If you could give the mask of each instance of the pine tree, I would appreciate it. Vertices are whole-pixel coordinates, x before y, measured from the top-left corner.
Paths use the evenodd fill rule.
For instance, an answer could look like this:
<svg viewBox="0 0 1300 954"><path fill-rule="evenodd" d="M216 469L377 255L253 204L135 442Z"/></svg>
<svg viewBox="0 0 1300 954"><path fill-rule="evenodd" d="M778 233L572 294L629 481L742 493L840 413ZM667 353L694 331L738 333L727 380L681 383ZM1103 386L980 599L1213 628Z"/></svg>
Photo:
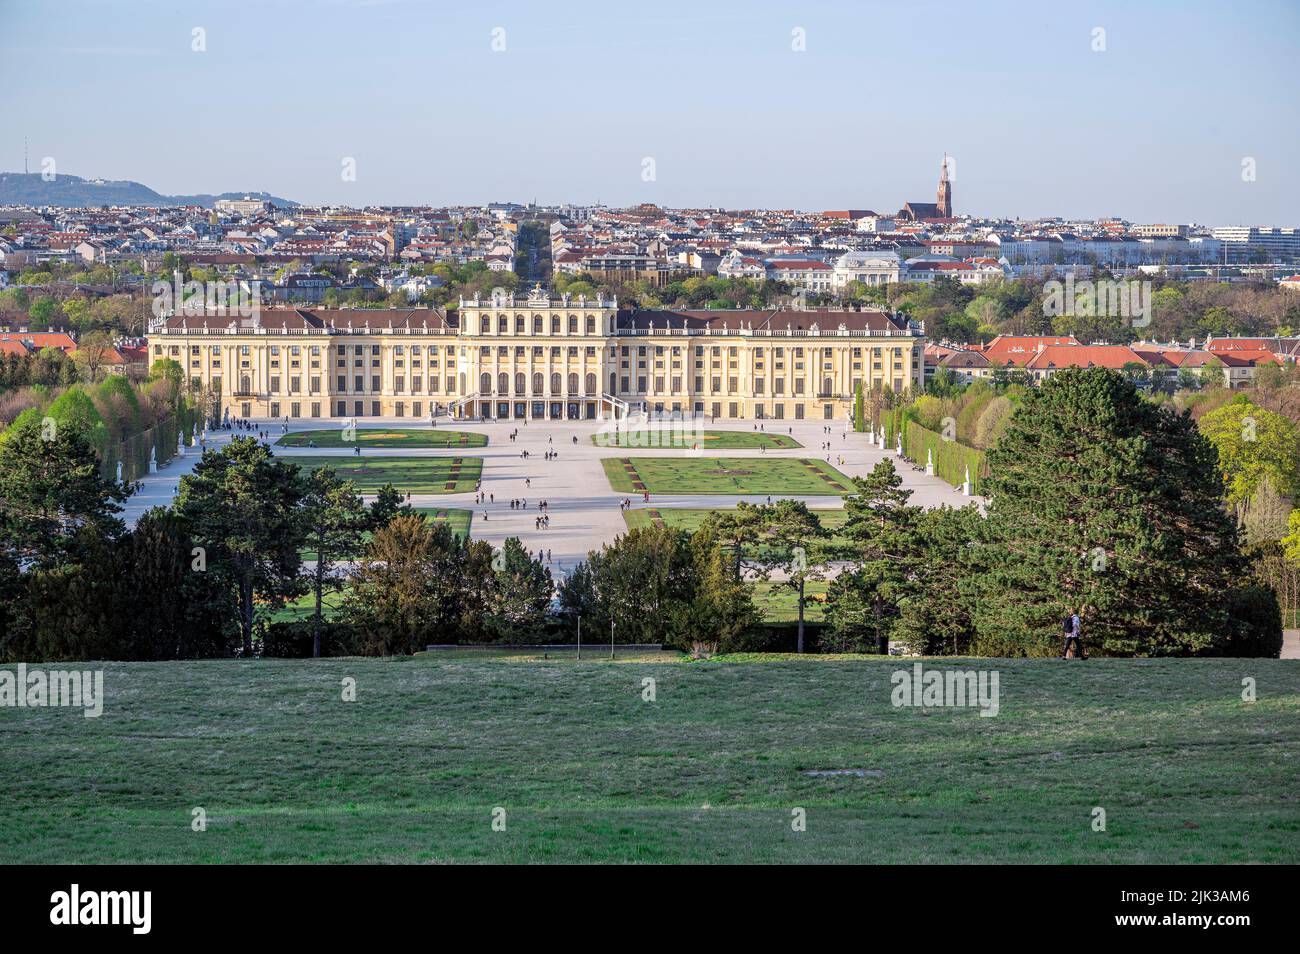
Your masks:
<svg viewBox="0 0 1300 954"><path fill-rule="evenodd" d="M797 652L803 653L805 644L805 615L807 599L806 589L809 582L823 578L823 555L820 548L829 535L816 515L802 502L785 499L773 504L762 507L763 523L762 540L766 545L764 552L765 576L777 571L785 577L781 584L794 590L796 594L797 622Z"/></svg>
<svg viewBox="0 0 1300 954"><path fill-rule="evenodd" d="M902 480L890 459L883 459L866 478L854 478L856 493L845 500L846 520L841 534L849 540L847 555L856 567L839 575L828 591L827 617L831 631L823 642L840 651L861 651L873 643L878 651L884 653L903 598L907 595L911 569L920 549L915 525L921 509L908 504L912 491L904 489Z"/></svg>
<svg viewBox="0 0 1300 954"><path fill-rule="evenodd" d="M10 426L0 444L0 550L21 563L28 560L41 569L76 557L77 543L83 531L92 531L90 538L116 539L125 528L118 516L133 487L100 477L99 460L91 444L76 425L30 418Z"/></svg>
<svg viewBox="0 0 1300 954"><path fill-rule="evenodd" d="M909 583L899 604L899 616L891 635L905 650L926 655L961 655L969 652L974 633L970 580L978 575L978 544L984 529L984 518L974 504L958 509L941 507L923 512L917 522L918 545L915 559L910 561Z"/></svg>
<svg viewBox="0 0 1300 954"><path fill-rule="evenodd" d="M244 655L251 656L258 597L273 608L299 592L300 551L305 537L301 509L305 485L296 466L276 461L268 448L253 438L236 438L219 450L207 449L192 473L181 478L174 510L190 527L195 544L203 549L207 572L220 582L228 596L228 612L238 621Z"/></svg>
<svg viewBox="0 0 1300 954"><path fill-rule="evenodd" d="M332 468L320 467L306 476L302 505L305 548L315 555L314 565L308 570L308 580L314 599L312 622L313 657L320 657L324 597L326 593L338 593L345 585L345 579L334 572L338 562L358 555L363 545L364 535L372 519L352 481L341 480Z"/></svg>
<svg viewBox="0 0 1300 954"><path fill-rule="evenodd" d="M1228 608L1245 575L1234 523L1223 507L1224 487L1213 446L1197 430L1192 418L1143 399L1123 375L1104 369L1066 369L1027 394L989 457L987 543L981 547L975 624L977 652L992 655L1049 655L1060 651L1060 618L1079 610L1086 647L1118 655L1162 655L1219 652L1234 638Z"/></svg>
<svg viewBox="0 0 1300 954"><path fill-rule="evenodd" d="M496 639L511 642L529 642L542 630L554 588L550 572L539 558L531 556L517 537L509 537L503 543L501 550L493 556L489 591L486 595L486 614L490 635Z"/></svg>

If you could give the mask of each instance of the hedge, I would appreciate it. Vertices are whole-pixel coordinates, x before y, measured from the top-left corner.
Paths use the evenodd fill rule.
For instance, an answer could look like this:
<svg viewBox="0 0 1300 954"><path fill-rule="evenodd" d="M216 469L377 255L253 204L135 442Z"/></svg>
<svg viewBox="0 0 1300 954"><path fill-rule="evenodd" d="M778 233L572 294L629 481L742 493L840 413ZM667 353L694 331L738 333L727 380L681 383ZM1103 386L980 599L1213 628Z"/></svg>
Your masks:
<svg viewBox="0 0 1300 954"><path fill-rule="evenodd" d="M979 494L989 472L986 453L953 440L945 440L941 434L924 427L916 421L908 421L904 435L904 455L919 464L923 464L927 458L927 453L932 451L935 473L955 487L959 487L963 484L968 466L972 482L972 493Z"/></svg>

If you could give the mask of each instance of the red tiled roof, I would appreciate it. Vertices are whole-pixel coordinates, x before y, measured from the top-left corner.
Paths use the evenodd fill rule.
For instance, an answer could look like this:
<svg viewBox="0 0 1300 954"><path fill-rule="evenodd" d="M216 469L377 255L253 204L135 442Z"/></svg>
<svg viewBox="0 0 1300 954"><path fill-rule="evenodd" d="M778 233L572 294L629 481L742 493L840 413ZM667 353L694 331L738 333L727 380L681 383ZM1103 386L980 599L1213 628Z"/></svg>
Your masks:
<svg viewBox="0 0 1300 954"><path fill-rule="evenodd" d="M1074 344L1048 346L1031 358L1027 365L1030 370L1045 370L1069 367L1103 367L1117 370L1131 363L1144 363L1139 355L1126 345L1086 345Z"/></svg>
<svg viewBox="0 0 1300 954"><path fill-rule="evenodd" d="M47 347L54 347L67 352L75 350L75 342L67 333L47 332L0 332L0 341L8 341L25 342L37 350Z"/></svg>
<svg viewBox="0 0 1300 954"><path fill-rule="evenodd" d="M1024 365L1042 347L1080 344L1074 336L1014 336L1000 335L982 349L991 364L1002 366L1009 364Z"/></svg>

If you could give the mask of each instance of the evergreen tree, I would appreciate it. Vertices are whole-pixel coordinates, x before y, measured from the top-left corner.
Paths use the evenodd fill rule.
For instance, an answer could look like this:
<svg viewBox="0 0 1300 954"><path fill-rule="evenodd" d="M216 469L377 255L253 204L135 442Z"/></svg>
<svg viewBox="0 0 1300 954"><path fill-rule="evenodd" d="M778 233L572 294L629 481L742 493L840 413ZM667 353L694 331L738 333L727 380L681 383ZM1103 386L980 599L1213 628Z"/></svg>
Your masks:
<svg viewBox="0 0 1300 954"><path fill-rule="evenodd" d="M376 497L370 507L369 529L376 530L385 526L397 515L409 515L413 512L411 507L404 504L405 497L392 483L386 483L377 490Z"/></svg>
<svg viewBox="0 0 1300 954"><path fill-rule="evenodd" d="M733 511L714 511L705 518L702 527L709 529L718 542L731 550L731 560L735 580L741 580L746 567L746 549L752 547L758 539L764 520L764 514L760 507L741 500Z"/></svg>
<svg viewBox="0 0 1300 954"><path fill-rule="evenodd" d="M803 653L805 643L805 617L807 598L806 589L809 582L823 578L822 570L823 556L820 547L829 536L816 515L802 502L785 499L762 508L765 577L776 571L784 577L780 584L795 590L797 615L797 652Z"/></svg>
<svg viewBox="0 0 1300 954"><path fill-rule="evenodd" d="M725 651L734 645L761 618L753 602L753 585L734 576L732 559L713 530L706 525L691 535L690 548L697 582L694 597L679 616L673 627L681 636L685 645L697 654Z"/></svg>
<svg viewBox="0 0 1300 954"><path fill-rule="evenodd" d="M992 655L1048 655L1060 652L1060 619L1073 609L1083 618L1085 644L1093 650L1118 655L1157 655L1224 652L1236 633L1228 614L1246 571L1233 522L1223 507L1224 488L1213 446L1197 430L1191 418L1141 398L1132 384L1115 372L1096 368L1062 370L1028 394L989 456L987 543L981 548L977 603L974 612L977 652Z"/></svg>
<svg viewBox="0 0 1300 954"><path fill-rule="evenodd" d="M845 501L846 520L841 533L849 542L847 554L856 566L839 576L828 590L827 615L831 630L822 642L839 651L861 651L874 643L878 652L885 652L903 598L907 595L911 566L920 551L916 525L920 509L909 504L912 491L906 489L890 458L882 459L867 477L853 479L856 492Z"/></svg>
<svg viewBox="0 0 1300 954"><path fill-rule="evenodd" d="M302 505L305 548L316 556L313 564L308 570L308 580L314 600L312 620L312 656L321 656L321 638L324 598L326 593L337 593L344 587L346 579L335 572L339 559L349 559L359 554L374 511L368 512L352 481L343 481L332 468L322 466L306 476Z"/></svg>
<svg viewBox="0 0 1300 954"><path fill-rule="evenodd" d="M971 606L970 580L978 575L978 543L983 531L983 517L976 506L970 505L959 509L941 507L922 512L917 519L917 545L914 558L910 563L909 585L899 604L899 615L890 636L906 651L928 655L958 655L968 653L974 634Z"/></svg>
<svg viewBox="0 0 1300 954"><path fill-rule="evenodd" d="M508 537L492 561L493 570L486 602L488 628L493 638L510 642L529 642L543 629L554 587L550 572L540 559L529 555L517 537Z"/></svg>
<svg viewBox="0 0 1300 954"><path fill-rule="evenodd" d="M208 573L221 583L227 595L227 612L238 621L243 652L247 657L253 654L253 636L258 600L273 608L300 592L299 575L305 532L300 510L305 487L297 466L276 461L268 448L254 438L237 437L219 450L207 449L192 473L181 478L174 510L190 527L195 545L203 549Z"/></svg>
<svg viewBox="0 0 1300 954"><path fill-rule="evenodd" d="M154 508L141 515L122 548L125 558L118 584L117 610L129 624L129 644L120 658L155 660L207 658L226 655L231 650L236 630L225 609L225 595L216 576L208 574L205 561L198 558L187 522L168 509Z"/></svg>
<svg viewBox="0 0 1300 954"><path fill-rule="evenodd" d="M76 557L78 539L116 539L125 529L117 516L133 488L129 485L101 478L98 455L77 426L29 418L12 424L0 442L0 551L19 563L31 561L41 569Z"/></svg>

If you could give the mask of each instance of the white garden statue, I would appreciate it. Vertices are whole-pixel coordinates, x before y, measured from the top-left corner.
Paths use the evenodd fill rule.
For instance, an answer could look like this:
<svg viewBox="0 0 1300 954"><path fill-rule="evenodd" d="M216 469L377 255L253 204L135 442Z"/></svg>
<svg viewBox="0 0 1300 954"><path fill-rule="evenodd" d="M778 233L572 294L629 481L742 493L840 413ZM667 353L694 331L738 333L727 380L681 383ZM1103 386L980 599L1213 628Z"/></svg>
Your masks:
<svg viewBox="0 0 1300 954"><path fill-rule="evenodd" d="M925 471L927 476L935 476L935 471L933 459L932 449L927 448L927 459Z"/></svg>
<svg viewBox="0 0 1300 954"><path fill-rule="evenodd" d="M157 473L156 449L151 446L149 464L149 473Z"/></svg>
<svg viewBox="0 0 1300 954"><path fill-rule="evenodd" d="M123 478L123 463L119 460L116 464L116 481L121 483Z"/></svg>
<svg viewBox="0 0 1300 954"><path fill-rule="evenodd" d="M965 471L965 478L962 487L962 492L963 496L971 496L971 478L969 470L969 465L967 465Z"/></svg>

